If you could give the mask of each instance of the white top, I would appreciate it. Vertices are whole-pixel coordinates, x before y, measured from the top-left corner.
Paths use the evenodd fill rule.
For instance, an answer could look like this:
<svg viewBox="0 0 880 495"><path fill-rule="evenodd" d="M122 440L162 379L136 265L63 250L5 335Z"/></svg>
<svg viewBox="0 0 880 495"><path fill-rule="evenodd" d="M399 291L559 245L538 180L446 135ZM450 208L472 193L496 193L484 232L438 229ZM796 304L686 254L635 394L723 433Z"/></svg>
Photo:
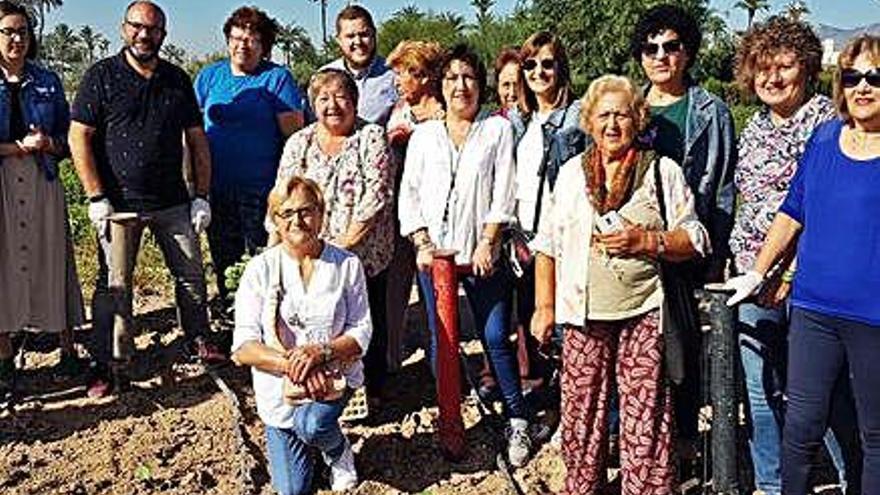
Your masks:
<svg viewBox="0 0 880 495"><path fill-rule="evenodd" d="M543 125L551 113L541 114L535 112L516 148L516 186L517 216L520 226L527 230L532 230L540 182L539 171L544 155L544 146Z"/></svg>
<svg viewBox="0 0 880 495"><path fill-rule="evenodd" d="M406 236L422 228L427 228L430 238L438 248L457 250L456 263L468 264L486 223L508 223L513 220L514 204L514 174L512 126L501 116L477 117L471 127L469 133L459 152L448 135L444 120L425 121L416 127L409 142L399 196L399 217L402 234ZM448 202L448 214L443 222Z"/></svg>
<svg viewBox="0 0 880 495"><path fill-rule="evenodd" d="M248 263L235 297L235 323L232 352L237 351L245 342L254 341L268 344L275 341L275 332L268 322L273 321L270 300L280 264L281 296L278 306L278 321L285 347L290 348L298 344L328 342L337 336L346 335L354 338L365 354L370 341L372 330L364 271L360 261L354 254L325 242L321 256L314 261L313 273L308 287L304 286L297 261L286 253L281 245L268 249L255 257ZM253 384L258 414L265 424L279 428L292 428L294 407L284 404L282 392L283 378L260 370L252 368ZM342 370L348 386L355 389L363 383L363 364L359 359Z"/></svg>
<svg viewBox="0 0 880 495"><path fill-rule="evenodd" d="M531 244L532 249L555 259L555 323L582 327L586 324L589 305L588 294L591 237L594 229L593 225L594 211L586 193L586 178L581 163L583 153L572 158L561 168L553 194L545 196L542 208L543 212L538 234ZM704 256L711 251L708 234L695 215L693 194L686 183L682 170L673 160L663 157L659 161L666 211L668 230L682 228L687 232L690 242L699 255ZM643 180L647 192L656 196L653 173L649 171Z"/></svg>

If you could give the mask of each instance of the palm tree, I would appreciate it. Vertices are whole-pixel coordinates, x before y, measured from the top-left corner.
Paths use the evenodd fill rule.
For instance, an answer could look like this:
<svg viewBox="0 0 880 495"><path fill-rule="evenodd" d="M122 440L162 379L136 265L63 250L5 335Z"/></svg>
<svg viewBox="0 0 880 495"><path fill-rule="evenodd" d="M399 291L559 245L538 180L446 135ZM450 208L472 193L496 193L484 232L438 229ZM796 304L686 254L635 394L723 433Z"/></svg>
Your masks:
<svg viewBox="0 0 880 495"><path fill-rule="evenodd" d="M20 0L19 3L26 7L33 14L36 19L38 27L38 42L42 45L45 25L45 15L50 11L63 5L63 0Z"/></svg>
<svg viewBox="0 0 880 495"><path fill-rule="evenodd" d="M733 6L736 8L742 9L746 11L748 16L748 28L751 28L756 13L761 10L769 10L770 6L769 0L740 0Z"/></svg>
<svg viewBox="0 0 880 495"><path fill-rule="evenodd" d="M84 50L86 62L90 65L96 60L96 51L103 47L105 43L109 45L109 42L102 33L94 31L92 27L88 25L82 25L78 32L78 38Z"/></svg>
<svg viewBox="0 0 880 495"><path fill-rule="evenodd" d="M164 43L159 51L164 59L178 66L183 66L186 62L187 55L185 49L171 43Z"/></svg>
<svg viewBox="0 0 880 495"><path fill-rule="evenodd" d="M328 38L327 37L327 8L328 0L310 0L320 4L321 10L322 39L323 45L326 46Z"/></svg>
<svg viewBox="0 0 880 495"><path fill-rule="evenodd" d="M298 59L313 62L317 59L317 52L305 28L295 23L291 23L281 27L277 41L279 48L284 56L285 60L285 65L291 66L292 59Z"/></svg>
<svg viewBox="0 0 880 495"><path fill-rule="evenodd" d="M471 5L476 11L477 26L484 26L488 24L492 21L492 9L495 3L495 0L471 0Z"/></svg>
<svg viewBox="0 0 880 495"><path fill-rule="evenodd" d="M792 21L797 22L801 21L804 17L810 13L810 11L806 4L803 0L791 0L785 7L785 13Z"/></svg>

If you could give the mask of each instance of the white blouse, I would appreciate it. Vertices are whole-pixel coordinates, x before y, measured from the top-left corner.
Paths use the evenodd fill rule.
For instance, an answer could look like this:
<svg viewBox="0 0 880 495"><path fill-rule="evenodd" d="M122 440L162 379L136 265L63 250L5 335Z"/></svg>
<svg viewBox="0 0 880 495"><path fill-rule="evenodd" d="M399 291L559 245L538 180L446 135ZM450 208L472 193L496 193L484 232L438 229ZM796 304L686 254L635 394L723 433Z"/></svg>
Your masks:
<svg viewBox="0 0 880 495"><path fill-rule="evenodd" d="M468 265L486 223L510 223L514 217L514 168L512 126L501 116L477 117L473 124L460 150L456 149L448 134L444 121L427 121L417 126L410 139L400 190L398 211L402 235L406 236L422 228L427 228L430 238L438 248L457 250L456 263Z"/></svg>
<svg viewBox="0 0 880 495"><path fill-rule="evenodd" d="M542 220L539 225L539 232L531 244L533 250L555 259L555 323L582 327L586 324L589 306L588 293L591 237L594 229L593 222L594 210L587 196L586 178L582 166L582 154L578 154L561 167L553 194L545 196L542 208ZM666 219L669 231L681 228L687 232L690 242L699 255L704 256L711 251L708 233L695 214L693 195L687 185L681 168L671 159L661 158L658 162L663 183L664 202L667 206ZM643 187L652 195L656 196L654 174L650 171L645 174Z"/></svg>
<svg viewBox="0 0 880 495"><path fill-rule="evenodd" d="M529 231L533 230L534 216L540 183L539 171L544 157L544 135L543 126L550 114L542 114L535 112L517 146L516 153L516 186L517 216L520 226Z"/></svg>
<svg viewBox="0 0 880 495"><path fill-rule="evenodd" d="M308 286L304 286L297 261L286 253L280 244L254 257L247 265L235 297L235 324L232 349L233 353L250 340L270 345L277 341L275 330L269 322L274 321L270 310L272 293L278 289L277 279L280 271L280 296L277 321L285 349L308 343L324 343L344 334L355 339L364 354L367 350L372 332L365 277L362 264L356 255L325 242L321 256L315 260L312 276ZM294 407L285 404L282 393L283 381L282 377L252 367L253 383L258 414L265 424L279 428L292 428ZM363 383L363 362L359 359L342 370L348 386L355 389Z"/></svg>

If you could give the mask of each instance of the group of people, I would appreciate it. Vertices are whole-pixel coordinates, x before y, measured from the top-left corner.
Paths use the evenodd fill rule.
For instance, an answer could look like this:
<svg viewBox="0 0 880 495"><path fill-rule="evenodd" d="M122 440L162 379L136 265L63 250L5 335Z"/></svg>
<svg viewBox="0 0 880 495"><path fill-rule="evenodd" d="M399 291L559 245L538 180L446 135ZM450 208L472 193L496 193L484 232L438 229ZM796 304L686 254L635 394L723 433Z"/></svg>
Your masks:
<svg viewBox="0 0 880 495"><path fill-rule="evenodd" d="M556 366L561 367L560 448L566 469L565 494L601 493L605 486L610 430L618 430L622 493L669 494L676 489L676 463L697 437L700 335L694 289L707 282L724 282L736 305L755 485L762 494L806 494L816 452L825 438L850 493L880 493L880 307L872 298L880 278L880 37L863 34L844 47L835 75L833 99L815 92L823 52L815 33L803 23L775 16L752 26L739 42L735 71L741 88L762 103L737 139L728 106L689 77L703 38L691 14L672 4L652 7L636 23L629 44L648 85L617 75L600 76L579 99L571 87L571 70L562 39L542 31L499 54L492 68L497 100L488 112L490 74L481 58L465 44L447 48L428 41L403 41L384 59L376 54L376 25L366 8L348 5L336 18L336 38L343 56L312 75L303 94L287 68L269 61L279 25L257 7L237 8L223 26L229 57L203 68L193 83L183 70L158 56L166 33L166 14L149 0L129 4L122 25L124 49L88 69L69 107L59 77L33 61L37 43L26 11L13 2L0 1L0 294L0 392L11 391L15 375L10 334L25 329L62 332L62 364L76 369L71 330L85 320L57 164L69 154L89 200L88 215L97 232L99 268L92 308L87 393L97 398L125 387L132 311L132 275L143 229L150 228L174 277L176 301L189 355L205 361L222 361L227 354L209 339L206 283L198 234L206 231L222 301L232 299L223 274L246 253L252 255L235 293L232 361L252 368L257 411L265 425L272 486L281 494L308 493L314 469L309 449L321 450L335 491L358 483L352 448L338 420L354 389L365 385L368 398L386 401L389 371L400 365L404 316L415 277L430 331L429 360L435 370L438 325L431 269L436 253L452 250L487 359L479 393L500 399L507 422L507 455L512 466L524 466L533 452L530 424L535 416L523 394ZM554 342L562 347L560 365L543 352ZM516 240L528 241L529 256L517 256Z"/></svg>

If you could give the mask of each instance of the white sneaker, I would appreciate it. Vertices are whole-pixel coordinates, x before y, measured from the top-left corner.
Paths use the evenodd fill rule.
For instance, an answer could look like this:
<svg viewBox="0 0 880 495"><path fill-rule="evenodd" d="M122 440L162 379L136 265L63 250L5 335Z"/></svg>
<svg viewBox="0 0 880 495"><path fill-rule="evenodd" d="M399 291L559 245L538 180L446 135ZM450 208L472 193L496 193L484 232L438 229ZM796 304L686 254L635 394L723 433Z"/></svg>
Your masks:
<svg viewBox="0 0 880 495"><path fill-rule="evenodd" d="M560 423L551 437L549 442L551 446L557 449L561 449L562 445L562 426Z"/></svg>
<svg viewBox="0 0 880 495"><path fill-rule="evenodd" d="M331 490L341 492L355 488L358 484L358 480L353 453L350 443L347 438L344 440L345 446L341 456L335 461L331 461L324 453L324 459L331 468L330 477Z"/></svg>
<svg viewBox="0 0 880 495"><path fill-rule="evenodd" d="M508 445L508 458L511 465L518 468L524 466L529 458L531 447L531 440L528 431L528 423L524 420L512 419L507 433Z"/></svg>

